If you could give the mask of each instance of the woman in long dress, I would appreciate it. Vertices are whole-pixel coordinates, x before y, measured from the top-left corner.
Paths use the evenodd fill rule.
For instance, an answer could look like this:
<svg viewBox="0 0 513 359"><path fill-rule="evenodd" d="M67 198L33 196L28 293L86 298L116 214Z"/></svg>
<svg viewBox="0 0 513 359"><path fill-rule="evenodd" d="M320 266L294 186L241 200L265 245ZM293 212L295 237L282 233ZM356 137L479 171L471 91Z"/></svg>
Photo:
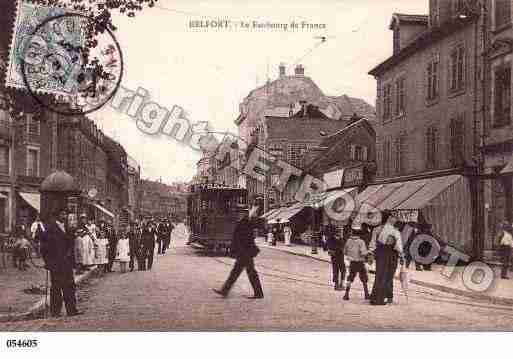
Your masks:
<svg viewBox="0 0 513 359"><path fill-rule="evenodd" d="M380 305L391 304L393 301L393 282L399 259L403 265L402 252L402 246L401 235L397 228L394 227L396 221L394 217L391 217L389 213L384 212L382 216L382 224L374 229L369 250L374 253L375 263L375 279L372 291L370 297L372 305Z"/></svg>

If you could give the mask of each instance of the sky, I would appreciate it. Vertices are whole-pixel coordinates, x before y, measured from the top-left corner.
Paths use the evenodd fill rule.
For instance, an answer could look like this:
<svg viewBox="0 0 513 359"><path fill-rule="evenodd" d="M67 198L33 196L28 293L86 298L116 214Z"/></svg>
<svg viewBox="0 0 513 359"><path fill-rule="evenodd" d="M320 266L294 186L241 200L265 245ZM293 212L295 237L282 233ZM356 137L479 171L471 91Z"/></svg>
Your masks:
<svg viewBox="0 0 513 359"><path fill-rule="evenodd" d="M132 18L114 14L114 21L118 28L115 34L123 52L124 68L122 86L132 90L142 87L150 93L151 100L170 109L175 105L182 107L188 114L191 122L208 121L214 130L238 132L234 122L239 113L239 104L251 90L278 76L278 66L282 61L287 67L287 74L293 74L295 64L301 63L305 69L305 75L311 77L326 95L339 96L343 94L362 98L374 106L375 102L376 82L367 72L392 54L392 33L388 28L393 12L423 14L428 13L428 0L283 0L235 1L159 0L156 8L146 9ZM195 173L200 154L169 137L161 135L152 136L141 133L132 117L106 106L90 115L105 133L114 137L141 166L142 178L160 179L164 182L189 181ZM207 21L230 20L231 29L195 28L189 27L190 21ZM260 23L287 24L287 29L253 29L253 21ZM303 27L302 22L306 24L324 24L324 29ZM290 30L291 22L299 23L299 29ZM321 44L317 36L326 36L328 40ZM241 21L250 25L249 29L240 27Z"/></svg>

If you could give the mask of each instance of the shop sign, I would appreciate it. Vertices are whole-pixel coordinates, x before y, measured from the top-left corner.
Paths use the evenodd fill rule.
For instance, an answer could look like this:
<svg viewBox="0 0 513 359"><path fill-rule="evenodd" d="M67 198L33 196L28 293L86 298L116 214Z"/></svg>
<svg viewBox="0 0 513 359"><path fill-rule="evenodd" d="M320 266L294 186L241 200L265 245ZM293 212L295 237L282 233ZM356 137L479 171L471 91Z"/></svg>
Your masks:
<svg viewBox="0 0 513 359"><path fill-rule="evenodd" d="M363 184L364 179L364 175L363 166L358 166L360 167L355 167L347 169L344 172L343 182L345 187L354 186L358 186L362 184Z"/></svg>
<svg viewBox="0 0 513 359"><path fill-rule="evenodd" d="M396 211L392 211L392 215L402 222L417 222L418 220L418 210L398 210Z"/></svg>

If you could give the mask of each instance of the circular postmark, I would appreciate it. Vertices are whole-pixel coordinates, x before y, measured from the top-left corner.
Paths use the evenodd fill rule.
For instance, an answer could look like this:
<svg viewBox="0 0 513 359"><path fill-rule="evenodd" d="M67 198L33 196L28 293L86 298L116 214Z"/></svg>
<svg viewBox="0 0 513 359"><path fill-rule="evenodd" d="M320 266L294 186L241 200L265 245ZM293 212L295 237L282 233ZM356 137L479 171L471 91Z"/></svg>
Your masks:
<svg viewBox="0 0 513 359"><path fill-rule="evenodd" d="M115 94L121 83L123 72L123 58L120 46L110 29L104 28L92 17L77 13L66 13L57 16L53 16L41 22L27 39L21 43L23 58L20 65L24 84L29 93L39 104L53 112L68 116L90 113L99 109L107 103Z"/></svg>

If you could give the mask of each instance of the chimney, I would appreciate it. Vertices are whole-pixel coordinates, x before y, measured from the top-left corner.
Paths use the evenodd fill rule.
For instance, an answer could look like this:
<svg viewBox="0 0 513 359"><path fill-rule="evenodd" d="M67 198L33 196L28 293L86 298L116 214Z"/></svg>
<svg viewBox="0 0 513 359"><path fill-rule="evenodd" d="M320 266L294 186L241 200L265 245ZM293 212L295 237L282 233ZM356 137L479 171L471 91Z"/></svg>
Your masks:
<svg viewBox="0 0 513 359"><path fill-rule="evenodd" d="M286 68L284 63L280 63L279 68L279 77L281 78L285 76L286 74Z"/></svg>
<svg viewBox="0 0 513 359"><path fill-rule="evenodd" d="M295 68L295 75L298 76L304 76L304 67L300 64L298 64Z"/></svg>

